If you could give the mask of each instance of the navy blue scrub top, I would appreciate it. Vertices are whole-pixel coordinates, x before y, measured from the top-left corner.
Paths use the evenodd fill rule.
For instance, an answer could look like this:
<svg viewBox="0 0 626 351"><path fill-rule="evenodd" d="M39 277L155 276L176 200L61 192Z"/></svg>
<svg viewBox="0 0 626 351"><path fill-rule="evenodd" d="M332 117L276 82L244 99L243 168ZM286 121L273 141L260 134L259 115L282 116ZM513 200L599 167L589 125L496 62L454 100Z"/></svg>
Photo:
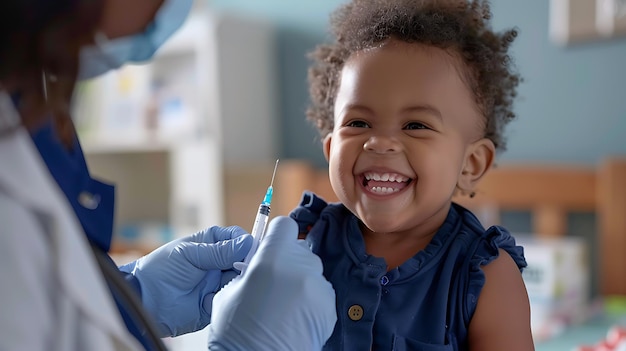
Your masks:
<svg viewBox="0 0 626 351"><path fill-rule="evenodd" d="M102 251L109 252L113 233L114 209L114 186L92 179L89 172L81 146L77 138L74 139L73 147L71 151L63 146L55 133L53 121L49 120L40 128L31 132L31 137L49 170L51 174L67 198L80 222L89 241ZM143 335L126 310L119 296L113 295L117 306L129 332L139 340L146 350L150 350L149 343ZM139 283L132 274L120 272L133 288L141 295ZM112 259L110 264L114 265Z"/></svg>
<svg viewBox="0 0 626 351"><path fill-rule="evenodd" d="M67 198L78 218L89 240L103 251L108 252L111 244L113 230L114 210L114 186L100 182L91 178L88 169L80 144L75 137L72 151L67 150L60 142L53 128L53 122L49 121L44 126L33 132L31 136L51 174Z"/></svg>

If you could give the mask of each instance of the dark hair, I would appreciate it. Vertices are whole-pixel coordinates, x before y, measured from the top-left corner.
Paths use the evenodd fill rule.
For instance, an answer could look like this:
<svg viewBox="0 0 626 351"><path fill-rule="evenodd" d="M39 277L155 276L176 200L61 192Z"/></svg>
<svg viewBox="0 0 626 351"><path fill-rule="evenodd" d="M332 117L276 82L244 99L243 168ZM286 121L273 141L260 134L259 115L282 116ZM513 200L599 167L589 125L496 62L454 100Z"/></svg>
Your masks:
<svg viewBox="0 0 626 351"><path fill-rule="evenodd" d="M29 104L38 104L42 106L27 106L28 109L40 110L45 113L52 113L60 130L71 128L71 120L69 115L70 103L78 70L80 48L91 41L103 9L103 0L0 0L0 87L17 83L24 98ZM41 93L43 71L54 80L54 88L49 90L47 103L38 97ZM23 115L24 125L35 124L39 121L30 121Z"/></svg>
<svg viewBox="0 0 626 351"><path fill-rule="evenodd" d="M506 143L503 133L504 126L513 119L512 105L520 78L514 69L507 51L518 32L513 28L496 34L489 25L491 14L488 1L472 0L353 0L335 11L331 17L331 26L335 39L335 43L319 45L309 56L314 61L309 70L309 76L311 103L307 111L307 119L314 123L323 137L332 131L334 124L333 110L341 71L346 61L354 52L373 47L391 38L405 42L430 45L457 53L466 66L462 68L464 79L474 93L477 104L485 118L485 136L493 141L498 150L505 150Z"/></svg>

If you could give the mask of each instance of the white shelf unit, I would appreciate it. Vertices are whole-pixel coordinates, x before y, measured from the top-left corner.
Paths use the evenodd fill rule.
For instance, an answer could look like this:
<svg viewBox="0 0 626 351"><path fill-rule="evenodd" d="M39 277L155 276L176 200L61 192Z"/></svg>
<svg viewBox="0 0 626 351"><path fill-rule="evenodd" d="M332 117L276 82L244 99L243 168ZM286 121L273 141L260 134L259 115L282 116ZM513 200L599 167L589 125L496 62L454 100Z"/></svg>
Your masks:
<svg viewBox="0 0 626 351"><path fill-rule="evenodd" d="M116 184L116 235L134 223L142 224L143 239L129 247L139 251L127 251L114 257L120 265L174 237L186 236L211 225L225 225L225 176L232 167L274 164L276 155L274 65L273 31L268 24L231 15L212 13L206 7L197 5L184 25L160 50L149 64L128 66L80 85L75 101L74 115L88 163L93 176ZM205 330L166 340L169 349L179 351L205 349L207 337ZM155 82L166 88L161 96L155 94Z"/></svg>
<svg viewBox="0 0 626 351"><path fill-rule="evenodd" d="M274 34L270 25L259 20L212 12L205 6L196 6L183 26L157 53L154 59L147 64L127 66L80 85L75 101L74 115L85 153L93 176L116 184L116 230L129 229L129 224L144 223L144 231L152 232L153 242L144 242L147 250L165 241L165 235L158 234L159 226L169 227L174 237L184 236L211 225L224 225L225 211L224 175L228 168L242 165L273 164L276 156L276 118L274 78Z"/></svg>

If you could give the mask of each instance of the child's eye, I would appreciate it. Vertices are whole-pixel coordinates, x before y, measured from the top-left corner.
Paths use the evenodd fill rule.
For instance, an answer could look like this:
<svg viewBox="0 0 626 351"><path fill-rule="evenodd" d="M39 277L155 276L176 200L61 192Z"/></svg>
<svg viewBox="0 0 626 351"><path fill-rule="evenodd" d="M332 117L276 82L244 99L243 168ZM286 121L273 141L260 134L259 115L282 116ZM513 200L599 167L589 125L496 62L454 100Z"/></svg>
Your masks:
<svg viewBox="0 0 626 351"><path fill-rule="evenodd" d="M415 130L426 129L430 129L430 128L422 123L418 122L409 122L411 123L407 123L404 127L404 129L409 130Z"/></svg>
<svg viewBox="0 0 626 351"><path fill-rule="evenodd" d="M353 120L355 121L351 121L345 125L349 127L362 128L367 128L371 127L365 122L360 120Z"/></svg>

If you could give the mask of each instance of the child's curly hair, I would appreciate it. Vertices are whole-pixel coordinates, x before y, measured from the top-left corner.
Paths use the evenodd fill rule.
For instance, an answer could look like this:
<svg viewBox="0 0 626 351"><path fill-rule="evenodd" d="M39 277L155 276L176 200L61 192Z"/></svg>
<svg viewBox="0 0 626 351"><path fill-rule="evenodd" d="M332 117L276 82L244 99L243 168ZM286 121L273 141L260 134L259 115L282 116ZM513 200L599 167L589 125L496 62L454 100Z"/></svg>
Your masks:
<svg viewBox="0 0 626 351"><path fill-rule="evenodd" d="M320 45L309 56L313 61L309 74L311 104L307 110L307 119L314 123L323 137L332 131L334 124L334 107L341 71L347 59L355 52L378 45L390 38L410 43L421 43L456 52L467 67L463 78L474 93L477 104L485 117L485 136L493 141L498 151L506 149L506 141L502 134L505 125L513 119L512 105L520 78L513 69L510 57L507 53L509 46L517 35L517 30L511 29L497 34L491 29L489 21L491 15L489 3L485 0L353 0L335 11L331 17L331 27L336 39L336 43Z"/></svg>

